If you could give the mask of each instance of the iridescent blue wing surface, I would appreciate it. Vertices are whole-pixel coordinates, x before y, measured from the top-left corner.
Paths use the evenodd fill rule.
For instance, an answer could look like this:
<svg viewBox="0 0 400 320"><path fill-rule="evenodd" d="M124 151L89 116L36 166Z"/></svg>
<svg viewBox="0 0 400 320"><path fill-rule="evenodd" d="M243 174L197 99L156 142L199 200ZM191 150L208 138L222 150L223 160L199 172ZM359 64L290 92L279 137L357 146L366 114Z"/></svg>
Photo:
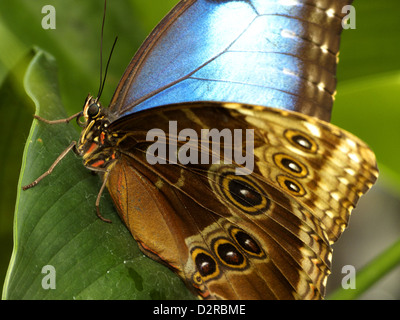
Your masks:
<svg viewBox="0 0 400 320"><path fill-rule="evenodd" d="M329 121L336 84L336 66L339 47L343 6L353 2L346 0L183 0L164 18L145 41L128 66L117 88L110 105L110 112L117 117L142 110L172 103L199 101L221 101L263 105L278 108L297 111Z"/></svg>

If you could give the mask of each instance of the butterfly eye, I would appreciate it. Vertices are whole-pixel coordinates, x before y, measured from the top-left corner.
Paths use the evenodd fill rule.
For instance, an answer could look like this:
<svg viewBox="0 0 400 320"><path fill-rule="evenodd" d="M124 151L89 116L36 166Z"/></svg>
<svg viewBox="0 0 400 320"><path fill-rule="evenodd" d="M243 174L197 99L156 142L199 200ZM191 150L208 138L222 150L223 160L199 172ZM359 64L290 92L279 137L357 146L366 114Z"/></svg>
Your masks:
<svg viewBox="0 0 400 320"><path fill-rule="evenodd" d="M100 111L100 107L99 104L95 103L91 103L93 104L90 104L87 110L87 114L89 118L93 119L94 118L98 115Z"/></svg>

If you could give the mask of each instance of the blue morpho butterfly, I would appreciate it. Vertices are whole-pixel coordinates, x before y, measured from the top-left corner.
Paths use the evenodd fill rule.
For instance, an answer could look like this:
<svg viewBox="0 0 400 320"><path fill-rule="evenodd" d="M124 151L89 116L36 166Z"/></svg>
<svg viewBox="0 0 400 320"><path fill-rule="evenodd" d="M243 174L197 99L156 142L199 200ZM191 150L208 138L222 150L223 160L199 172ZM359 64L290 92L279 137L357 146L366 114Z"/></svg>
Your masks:
<svg viewBox="0 0 400 320"><path fill-rule="evenodd" d="M192 291L202 298L239 299L318 299L323 297L331 263L331 244L335 242L347 225L350 213L361 195L371 187L377 176L375 157L371 150L356 137L328 123L336 87L335 74L340 39L343 6L352 2L342 0L185 0L180 2L160 23L149 36L127 67L108 108L102 107L97 98L88 95L82 112L68 119L84 117L83 128L79 141L71 143L55 164L71 149L82 156L85 167L100 173L104 182L96 202L97 211L100 218L99 201L103 189L107 187L121 218L146 255L165 264L178 274ZM42 177L25 188L36 185Z"/></svg>

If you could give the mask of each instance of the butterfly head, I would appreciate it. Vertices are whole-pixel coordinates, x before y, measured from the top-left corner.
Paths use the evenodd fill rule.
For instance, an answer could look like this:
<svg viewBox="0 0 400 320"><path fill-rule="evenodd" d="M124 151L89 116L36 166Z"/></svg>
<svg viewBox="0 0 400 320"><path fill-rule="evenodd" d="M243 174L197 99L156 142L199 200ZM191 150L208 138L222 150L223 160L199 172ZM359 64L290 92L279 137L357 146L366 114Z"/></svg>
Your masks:
<svg viewBox="0 0 400 320"><path fill-rule="evenodd" d="M89 94L85 101L84 106L78 121L78 124L83 128L76 148L78 152L85 159L94 157L92 155L99 153L104 148L108 146L110 141L108 130L108 126L110 122L108 115L107 108L102 107L98 99Z"/></svg>
<svg viewBox="0 0 400 320"><path fill-rule="evenodd" d="M95 98L89 94L85 101L85 103L83 109L82 114L84 118L84 122L81 123L85 126L99 118L104 117L104 112L98 100L98 98Z"/></svg>

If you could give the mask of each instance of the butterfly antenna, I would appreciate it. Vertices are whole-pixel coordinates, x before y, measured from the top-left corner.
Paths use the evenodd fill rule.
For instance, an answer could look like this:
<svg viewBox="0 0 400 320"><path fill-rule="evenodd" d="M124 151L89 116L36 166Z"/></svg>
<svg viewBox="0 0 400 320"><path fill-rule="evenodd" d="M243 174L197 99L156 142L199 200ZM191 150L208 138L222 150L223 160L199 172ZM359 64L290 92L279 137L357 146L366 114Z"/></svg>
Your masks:
<svg viewBox="0 0 400 320"><path fill-rule="evenodd" d="M103 45L104 29L106 13L106 0L104 2L104 4L103 15L101 31L100 48L100 81L99 90L97 96L97 100L99 100L102 92L102 88L104 83L102 73L102 67L103 63L102 61Z"/></svg>
<svg viewBox="0 0 400 320"><path fill-rule="evenodd" d="M97 99L99 100L101 95L103 91L104 86L105 84L108 71L108 67L109 67L113 51L114 51L115 46L118 39L118 37L116 37L112 46L109 56L106 66L104 79L103 79L99 92L97 96L98 97Z"/></svg>
<svg viewBox="0 0 400 320"><path fill-rule="evenodd" d="M101 99L100 98L104 88L107 74L109 65L111 60L111 57L117 41L118 37L115 38L109 57L107 63L105 71L105 75L103 79L103 72L102 68L103 64L103 54L102 56L103 51L103 47L104 29L106 13L106 0L104 2L104 5L103 18L101 32L100 53L100 81L99 90L97 96L97 101Z"/></svg>

